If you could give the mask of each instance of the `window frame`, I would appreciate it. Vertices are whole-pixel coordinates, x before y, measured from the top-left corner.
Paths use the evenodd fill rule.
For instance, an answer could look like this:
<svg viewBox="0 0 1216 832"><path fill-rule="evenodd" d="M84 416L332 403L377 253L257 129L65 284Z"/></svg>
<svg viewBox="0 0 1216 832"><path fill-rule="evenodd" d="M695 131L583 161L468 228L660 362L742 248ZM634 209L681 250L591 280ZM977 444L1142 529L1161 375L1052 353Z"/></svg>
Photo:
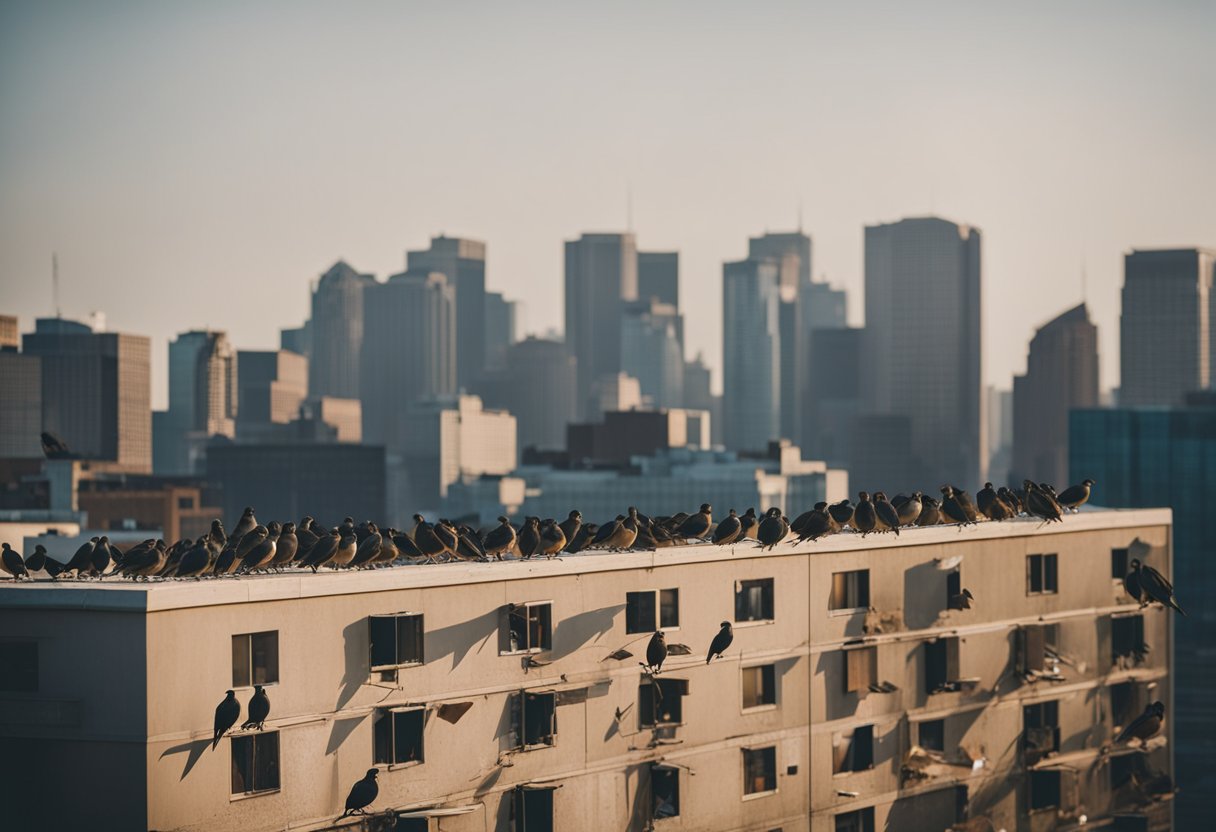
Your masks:
<svg viewBox="0 0 1216 832"><path fill-rule="evenodd" d="M742 800L747 801L777 794L779 789L777 766L777 744L755 747L743 747L741 757L743 788ZM749 786L754 785L754 778L749 778L749 763L754 755L761 755L760 761L761 775L765 780L767 786L769 773L767 769L768 760L771 753L771 788L756 790L749 790Z"/></svg>
<svg viewBox="0 0 1216 832"><path fill-rule="evenodd" d="M923 646L924 664L924 694L930 696L944 692L950 692L948 686L952 683L957 682L961 676L961 639L956 636L940 636L925 641ZM940 664L943 678L938 680L932 677L930 671ZM940 652L940 656L934 655ZM939 684L933 684L939 680Z"/></svg>
<svg viewBox="0 0 1216 832"><path fill-rule="evenodd" d="M553 619L553 600L542 600L505 605L502 626L503 630L500 634L500 656L516 656L543 653L552 650L554 628ZM525 645L511 650L510 636L514 631L511 627L511 619L520 617L516 612L523 609L524 632L527 637ZM539 645L532 646L533 610L546 611L537 617L545 619L540 622L543 627Z"/></svg>
<svg viewBox="0 0 1216 832"><path fill-rule="evenodd" d="M870 568L833 572L829 593L828 610L830 616L846 616L868 611L871 601ZM858 602L850 606L850 601Z"/></svg>
<svg viewBox="0 0 1216 832"><path fill-rule="evenodd" d="M741 713L750 713L777 709L780 703L778 677L776 670L776 663L771 662L744 666L740 671L740 691ZM758 672L760 676L760 682L759 691L763 694L767 694L771 701L760 701L751 705L747 704L748 685L747 676L749 672ZM765 679L766 671L769 678Z"/></svg>
<svg viewBox="0 0 1216 832"><path fill-rule="evenodd" d="M1058 553L1039 553L1026 555L1026 596L1059 595L1059 588ZM1040 588L1034 589L1036 582Z"/></svg>
<svg viewBox="0 0 1216 832"><path fill-rule="evenodd" d="M1054 754L1060 754L1059 699L1047 699L1023 705L1021 744L1023 760L1026 765L1032 765ZM1051 735L1051 749L1032 748L1030 738L1032 730L1039 732L1039 736Z"/></svg>
<svg viewBox="0 0 1216 832"><path fill-rule="evenodd" d="M375 709L373 723L373 765L385 765L390 771L420 765L426 762L426 751L425 734L427 710L425 706L398 706ZM420 720L418 732L418 745L419 757L411 760L397 760L398 718L408 714L412 718L416 715ZM389 749L388 759L381 759L377 730L382 721L387 721L389 725L388 733Z"/></svg>
<svg viewBox="0 0 1216 832"><path fill-rule="evenodd" d="M668 728L677 728L685 725L683 710L683 698L689 695L689 679L669 678L653 678L640 682L638 688L638 721L639 729L646 730ZM660 711L659 702L669 697L674 697L676 701L677 718L672 721L659 721ZM656 699L654 693L655 688L662 692L661 699ZM647 712L652 716L651 722L646 721ZM649 699L649 708L645 706Z"/></svg>
<svg viewBox="0 0 1216 832"><path fill-rule="evenodd" d="M741 579L735 581L734 588L733 620L734 626L754 626L775 623L775 580L772 576L767 578ZM747 598L747 607L751 608L750 597L746 591L757 587L761 590L759 617L740 617L741 605L741 599Z"/></svg>
<svg viewBox="0 0 1216 832"><path fill-rule="evenodd" d="M242 689L249 689L259 685L264 687L277 686L281 680L279 656L280 657L279 630L260 631L234 634L231 637L232 653L232 688L237 690ZM259 681L255 674L256 667L255 662L254 637L272 635L274 645L273 654L273 678ZM247 677L243 683L237 675L237 649L238 639L244 639L247 646L245 654Z"/></svg>
<svg viewBox="0 0 1216 832"><path fill-rule="evenodd" d="M514 786L511 813L511 826L512 832L533 832L527 820L527 794L531 793L548 792L547 804L548 819L540 821L540 829L546 829L552 831L555 827L554 821L555 811L554 803L557 786L534 786L522 784Z"/></svg>
<svg viewBox="0 0 1216 832"><path fill-rule="evenodd" d="M679 587L634 590L626 593L625 626L625 634L635 634L652 633L658 631L671 632L679 629ZM652 627L642 626L643 622L634 621L631 626L630 615L630 597L652 595L653 611ZM674 623L663 623L674 618Z"/></svg>
<svg viewBox="0 0 1216 832"><path fill-rule="evenodd" d="M368 616L369 669L372 673L425 665L425 623L424 614L419 612L401 612L384 614L372 614ZM394 647L393 651L396 661L392 663L378 664L374 663L375 642L373 630L373 620L391 620L395 622L393 630ZM416 640L418 659L401 660L402 649L400 626L402 620L416 620L418 629Z"/></svg>
<svg viewBox="0 0 1216 832"><path fill-rule="evenodd" d="M555 747L557 743L558 732L557 709L557 692L549 690L528 690L524 689L511 695L512 727L515 737L513 750L524 752ZM548 733L541 735L541 742L528 743L528 699L547 697L551 703L547 709L550 715L550 729Z"/></svg>
<svg viewBox="0 0 1216 832"><path fill-rule="evenodd" d="M1045 768L1041 769L1033 769L1028 772L1027 784L1027 812L1032 814L1038 812L1058 810L1064 801L1064 789L1063 772L1057 768ZM1035 801L1036 790L1035 785L1035 779L1044 779L1054 776L1056 782L1055 789L1056 801L1052 803L1036 806Z"/></svg>
<svg viewBox="0 0 1216 832"><path fill-rule="evenodd" d="M875 765L875 755L874 751L875 741L874 723L866 723L834 733L832 745L832 767L833 777L843 777L872 770ZM865 737L868 737L868 747L864 756L866 764L859 768L856 760L858 756L857 749L865 746ZM847 743L843 755L838 755L837 748ZM858 737L858 731L863 732L863 737Z"/></svg>
<svg viewBox="0 0 1216 832"><path fill-rule="evenodd" d="M12 664L8 672L0 673L0 692L7 694L21 694L38 693L40 685L41 653L38 641L31 639L0 639L0 650L12 650L10 657ZM26 678L24 683L32 686L27 687L14 685L13 680L21 679L23 674ZM26 656L17 655L23 648L31 648ZM33 665L22 668L19 666L24 663ZM32 656L32 663L28 661Z"/></svg>
<svg viewBox="0 0 1216 832"><path fill-rule="evenodd" d="M658 762L652 762L649 767L649 771L651 779L651 818L655 821L665 820L671 818L679 818L681 814L681 794L680 771L679 767ZM674 782L674 813L670 814L658 815L658 795L654 785L656 771L664 771L664 776Z"/></svg>
<svg viewBox="0 0 1216 832"><path fill-rule="evenodd" d="M921 720L916 722L917 730L917 737L916 744L925 750L934 751L945 753L946 718L939 718L937 719ZM934 730L940 739L940 747L926 745L924 741L924 727L927 725L937 726Z"/></svg>
<svg viewBox="0 0 1216 832"><path fill-rule="evenodd" d="M1141 611L1127 613L1118 613L1110 615L1110 666L1116 668L1129 663L1138 666L1146 661L1148 653L1148 646L1144 639L1145 619ZM1118 643L1122 639L1130 638L1134 643L1123 650ZM1121 632L1130 629L1131 633Z"/></svg>
<svg viewBox="0 0 1216 832"><path fill-rule="evenodd" d="M844 666L843 681L845 694L856 693L860 696L868 695L870 684L878 684L878 646L874 644L863 644L853 646L844 646L841 651ZM860 665L864 661L870 677L868 681L854 681L854 667L860 669ZM867 655L867 659L859 658L862 654ZM858 654L858 658L851 655Z"/></svg>
<svg viewBox="0 0 1216 832"><path fill-rule="evenodd" d="M857 832L875 832L875 826L874 807L871 806L837 813L833 818L833 829L837 832L849 832L853 829ZM842 831L841 822L851 824Z"/></svg>
<svg viewBox="0 0 1216 832"><path fill-rule="evenodd" d="M277 793L282 790L281 754L280 730L269 730L233 735L229 737L230 743L230 800L233 801ZM250 748L249 761L249 769L253 774L254 787L258 784L257 769L258 747L272 742L274 749L274 786L237 792L232 790L235 784L238 748L243 750L247 744Z"/></svg>

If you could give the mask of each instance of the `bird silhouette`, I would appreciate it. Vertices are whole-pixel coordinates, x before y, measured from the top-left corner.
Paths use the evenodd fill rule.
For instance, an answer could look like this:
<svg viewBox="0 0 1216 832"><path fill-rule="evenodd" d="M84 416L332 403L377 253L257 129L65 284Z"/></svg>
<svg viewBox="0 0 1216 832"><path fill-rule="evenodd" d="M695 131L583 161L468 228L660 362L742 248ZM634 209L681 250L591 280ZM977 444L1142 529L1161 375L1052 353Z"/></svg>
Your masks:
<svg viewBox="0 0 1216 832"><path fill-rule="evenodd" d="M655 632L647 645L646 654L646 667L652 674L656 674L660 672L663 663L667 656L667 647L664 634L661 630Z"/></svg>
<svg viewBox="0 0 1216 832"><path fill-rule="evenodd" d="M727 518L716 525L711 540L716 545L728 545L734 543L739 537L742 531L742 524L735 510L731 508Z"/></svg>
<svg viewBox="0 0 1216 832"><path fill-rule="evenodd" d="M764 518L761 522L757 533L757 537L760 548L766 548L770 550L787 536L789 532L789 526L782 514L780 509L772 506L766 513Z"/></svg>
<svg viewBox="0 0 1216 832"><path fill-rule="evenodd" d="M233 690L227 690L225 697L217 707L215 711L213 744L212 749L216 748L222 736L235 725L240 716L241 708Z"/></svg>
<svg viewBox="0 0 1216 832"><path fill-rule="evenodd" d="M706 664L709 664L712 659L716 657L721 658L722 654L727 650L733 641L734 636L732 627L729 621L723 621L720 625L720 629L711 642L707 655Z"/></svg>
<svg viewBox="0 0 1216 832"><path fill-rule="evenodd" d="M365 777L355 783L349 793L345 803L345 811L341 817L356 814L366 814L365 809L378 797L377 769L373 768L367 770Z"/></svg>
<svg viewBox="0 0 1216 832"><path fill-rule="evenodd" d="M1165 705L1158 700L1146 706L1144 711L1123 729L1115 739L1115 744L1121 744L1132 739L1139 739L1143 742L1148 740L1159 732L1163 726L1165 715Z"/></svg>
<svg viewBox="0 0 1216 832"><path fill-rule="evenodd" d="M1124 579L1125 590L1133 597L1137 599L1142 607L1154 601L1173 609L1185 616L1185 612L1175 599L1173 586L1161 573L1152 567L1145 565L1136 557L1130 561L1131 572Z"/></svg>
<svg viewBox="0 0 1216 832"><path fill-rule="evenodd" d="M1063 507L1075 513L1084 504L1090 499L1092 486L1096 483L1091 479L1086 478L1080 483L1067 488L1057 496L1057 502Z"/></svg>
<svg viewBox="0 0 1216 832"><path fill-rule="evenodd" d="M257 685L253 696L250 700L247 710L247 718L241 726L242 729L256 728L262 731L263 725L270 712L270 701L263 686Z"/></svg>
<svg viewBox="0 0 1216 832"><path fill-rule="evenodd" d="M9 544L6 542L2 544L2 557L0 557L0 568L12 576L14 580L18 580L22 578L29 578L29 573L25 562L20 553L11 548Z"/></svg>

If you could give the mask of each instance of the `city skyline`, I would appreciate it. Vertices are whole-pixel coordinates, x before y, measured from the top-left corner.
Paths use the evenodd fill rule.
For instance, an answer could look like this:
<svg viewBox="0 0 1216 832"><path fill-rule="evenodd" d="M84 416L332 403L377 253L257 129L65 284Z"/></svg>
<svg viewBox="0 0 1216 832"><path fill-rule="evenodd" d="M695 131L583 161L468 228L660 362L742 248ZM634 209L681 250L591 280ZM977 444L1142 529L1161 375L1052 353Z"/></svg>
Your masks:
<svg viewBox="0 0 1216 832"><path fill-rule="evenodd" d="M984 229L984 382L1006 388L1025 365L1024 345L1036 328L1084 298L1099 329L1103 389L1119 379L1118 320L1123 255L1133 248L1214 245L1216 162L1207 147L1215 116L1196 104L1216 80L1202 45L1215 11L1178 2L1148 10L1108 4L1012 17L996 10L953 14L950 7L822 12L779 5L749 10L702 6L695 20L677 9L615 11L599 26L576 10L540 25L490 9L466 32L448 12L420 13L371 5L359 20L323 8L301 15L280 35L272 9L52 9L7 7L0 15L0 99L8 116L0 127L0 304L30 331L35 317L52 313L50 253L59 252L62 313L75 319L101 308L113 330L152 336L154 405L166 403L168 343L176 333L202 327L225 329L238 349L275 349L280 327L298 326L307 316L309 284L340 258L384 280L434 235L467 236L487 243L486 288L522 301L523 334L561 328L562 244L585 232L633 230L642 251L679 251L687 359L703 353L721 386L721 264L745 257L747 237L801 227L815 242L815 274L850 292L850 324L860 324L863 226L931 213ZM624 62L604 61L622 30L634 45ZM780 105L787 119L776 132L753 129ZM909 42L905 31L925 14L937 21ZM358 129L314 129L335 118ZM390 47L406 31L410 50Z"/></svg>

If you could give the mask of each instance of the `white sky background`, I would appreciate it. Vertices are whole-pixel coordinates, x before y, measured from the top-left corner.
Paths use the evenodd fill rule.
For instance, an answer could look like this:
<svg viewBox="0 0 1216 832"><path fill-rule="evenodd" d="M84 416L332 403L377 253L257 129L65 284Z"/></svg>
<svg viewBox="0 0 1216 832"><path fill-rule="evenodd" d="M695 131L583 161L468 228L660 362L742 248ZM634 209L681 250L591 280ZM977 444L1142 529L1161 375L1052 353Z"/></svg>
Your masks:
<svg viewBox="0 0 1216 832"><path fill-rule="evenodd" d="M642 249L679 249L689 355L703 350L716 372L721 366L721 263L744 255L748 235L794 227L801 202L804 228L814 239L814 273L850 290L850 318L861 324L862 226L931 211L983 229L985 380L1003 387L1022 369L1032 329L1081 299L1082 264L1101 337L1103 386L1117 385L1121 255L1131 247L1216 244L1216 2L1187 2L957 3L235 3L3 3L0 7L0 311L21 315L23 331L51 307L50 258L58 250L64 315L105 310L111 329L153 335L155 404L165 403L167 341L178 331L203 326L226 328L241 348L270 348L308 313L308 283L339 257L382 277L402 268L404 253L440 231L488 242L488 286L523 301L528 331L562 328L562 242L588 230L621 230L631 186L634 228Z"/></svg>

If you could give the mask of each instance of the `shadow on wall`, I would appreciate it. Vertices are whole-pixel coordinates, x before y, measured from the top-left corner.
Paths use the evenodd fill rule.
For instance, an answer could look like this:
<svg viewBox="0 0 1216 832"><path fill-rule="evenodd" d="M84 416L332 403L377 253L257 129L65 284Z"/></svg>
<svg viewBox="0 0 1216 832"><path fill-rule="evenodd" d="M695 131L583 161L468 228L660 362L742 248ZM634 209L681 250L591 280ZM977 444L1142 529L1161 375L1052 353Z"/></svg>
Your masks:
<svg viewBox="0 0 1216 832"><path fill-rule="evenodd" d="M212 738L202 738L177 745L166 749L160 756L161 760L170 755L188 752L179 782L186 777L197 763L212 742Z"/></svg>
<svg viewBox="0 0 1216 832"><path fill-rule="evenodd" d="M580 613L562 620L554 632L552 660L557 660L570 655L579 650L589 646L590 642L596 642L612 630L615 616L625 609L625 604L618 604Z"/></svg>
<svg viewBox="0 0 1216 832"><path fill-rule="evenodd" d="M965 790L966 785L950 789L942 789L910 797L897 799L891 806L886 823L885 829L892 831L910 829L949 829L956 821L957 789L961 788Z"/></svg>
<svg viewBox="0 0 1216 832"><path fill-rule="evenodd" d="M424 652L428 663L452 655L451 669L455 670L475 646L479 654L484 649L487 642L492 642L498 630L500 618L500 608L495 608L484 614L460 623L425 633Z"/></svg>
<svg viewBox="0 0 1216 832"><path fill-rule="evenodd" d="M339 748L367 716L366 714L355 717L336 719L333 723L325 754L330 755L336 752Z"/></svg>
<svg viewBox="0 0 1216 832"><path fill-rule="evenodd" d="M826 695L827 712L826 717L828 721L839 719L855 714L861 699L861 694L854 692L844 692L845 683L844 656L843 651L837 650L820 654L815 672L824 676L826 689L830 691L834 689L843 692L843 696Z"/></svg>
<svg viewBox="0 0 1216 832"><path fill-rule="evenodd" d="M946 586L946 577L947 573L938 568L936 563L929 562L917 565L905 570L904 587L904 616L905 626L910 629L925 629L934 625L943 609L947 607Z"/></svg>

